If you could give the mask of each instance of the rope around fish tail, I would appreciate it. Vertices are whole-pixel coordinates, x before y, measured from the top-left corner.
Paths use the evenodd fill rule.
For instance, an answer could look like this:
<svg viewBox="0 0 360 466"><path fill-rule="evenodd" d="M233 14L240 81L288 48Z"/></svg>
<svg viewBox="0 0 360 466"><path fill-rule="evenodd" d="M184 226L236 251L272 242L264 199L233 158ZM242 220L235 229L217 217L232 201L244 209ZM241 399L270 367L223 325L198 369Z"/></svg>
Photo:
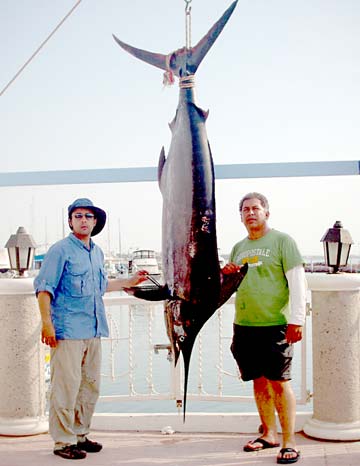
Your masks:
<svg viewBox="0 0 360 466"><path fill-rule="evenodd" d="M179 78L179 87L182 89L191 88L195 87L195 75L193 74Z"/></svg>
<svg viewBox="0 0 360 466"><path fill-rule="evenodd" d="M163 85L166 86L170 86L174 84L175 83L175 79L174 74L171 70L169 66L170 61L172 54L168 54L166 61L166 66L167 70L164 72L163 77ZM182 77L179 78L179 87L183 89L196 87L195 86L195 76L194 74L190 74L190 75Z"/></svg>

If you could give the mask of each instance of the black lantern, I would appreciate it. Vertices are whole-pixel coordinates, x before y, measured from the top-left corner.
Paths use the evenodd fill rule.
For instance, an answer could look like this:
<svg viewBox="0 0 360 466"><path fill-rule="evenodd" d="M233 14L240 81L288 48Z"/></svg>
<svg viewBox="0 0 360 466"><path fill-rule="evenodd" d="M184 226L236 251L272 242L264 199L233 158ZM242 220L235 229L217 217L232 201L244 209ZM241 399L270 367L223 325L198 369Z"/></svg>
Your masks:
<svg viewBox="0 0 360 466"><path fill-rule="evenodd" d="M336 221L333 227L328 229L320 241L323 242L325 259L327 266L332 268L332 273L337 273L340 267L346 266L348 261L351 245L353 242L350 233L342 227L342 223L340 221Z"/></svg>
<svg viewBox="0 0 360 466"><path fill-rule="evenodd" d="M18 271L20 276L24 276L25 271L31 268L33 262L36 245L31 235L27 234L24 227L19 227L16 234L11 235L5 246L8 250L10 264L10 268Z"/></svg>

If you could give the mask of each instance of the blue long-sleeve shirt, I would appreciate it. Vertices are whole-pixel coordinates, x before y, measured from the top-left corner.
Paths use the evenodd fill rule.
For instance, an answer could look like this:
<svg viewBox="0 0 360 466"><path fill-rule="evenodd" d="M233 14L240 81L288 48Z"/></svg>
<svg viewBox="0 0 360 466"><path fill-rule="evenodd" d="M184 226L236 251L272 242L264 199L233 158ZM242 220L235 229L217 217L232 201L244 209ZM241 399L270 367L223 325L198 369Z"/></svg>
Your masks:
<svg viewBox="0 0 360 466"><path fill-rule="evenodd" d="M51 316L57 339L87 339L97 337L107 337L109 333L102 296L106 290L108 282L104 269L104 256L102 250L90 239L90 250L72 233L67 237L55 243L46 254L38 275L33 282L36 294L42 291L48 292L51 296Z"/></svg>

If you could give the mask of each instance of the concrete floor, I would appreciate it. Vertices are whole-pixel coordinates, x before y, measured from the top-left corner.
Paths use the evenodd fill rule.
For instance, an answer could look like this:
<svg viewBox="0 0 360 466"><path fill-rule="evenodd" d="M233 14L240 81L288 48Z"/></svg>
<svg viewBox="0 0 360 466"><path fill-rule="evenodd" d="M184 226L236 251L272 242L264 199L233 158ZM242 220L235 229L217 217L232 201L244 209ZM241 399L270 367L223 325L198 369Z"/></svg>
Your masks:
<svg viewBox="0 0 360 466"><path fill-rule="evenodd" d="M86 459L78 460L75 464L82 464L90 466L222 466L256 465L263 466L276 464L276 456L278 449L270 449L259 452L245 453L242 448L244 444L256 437L251 434L223 434L207 433L192 434L177 433L169 435L165 435L160 432L98 431L93 431L90 438L103 443L103 450L98 453L88 454ZM20 437L0 436L0 466L38 466L61 465L67 464L68 460L53 455L52 450L53 445L52 440L48 434ZM301 458L297 464L305 466L360 466L360 441L347 442L319 441L298 433L297 438L297 443L301 453Z"/></svg>

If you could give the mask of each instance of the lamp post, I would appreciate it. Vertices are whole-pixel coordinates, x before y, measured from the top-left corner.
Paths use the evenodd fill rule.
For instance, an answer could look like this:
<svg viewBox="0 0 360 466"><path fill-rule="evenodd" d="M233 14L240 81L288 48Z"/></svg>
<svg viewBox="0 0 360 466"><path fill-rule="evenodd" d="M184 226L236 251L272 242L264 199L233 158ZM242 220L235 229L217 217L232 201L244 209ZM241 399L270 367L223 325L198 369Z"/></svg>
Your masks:
<svg viewBox="0 0 360 466"><path fill-rule="evenodd" d="M328 229L321 240L324 244L325 260L330 269L328 274L307 274L308 285L311 291L312 325L313 387L313 416L304 425L304 432L309 436L322 439L344 441L360 440L360 352L359 348L360 334L360 279L359 274L346 273L337 273L340 267L347 265L352 240L349 232L343 229L341 222L337 221L332 228Z"/></svg>
<svg viewBox="0 0 360 466"><path fill-rule="evenodd" d="M321 242L323 242L325 261L327 266L332 269L332 273L338 273L340 267L346 266L348 261L351 246L353 243L350 233L343 228L341 221L336 221L333 227L328 229L322 237Z"/></svg>
<svg viewBox="0 0 360 466"><path fill-rule="evenodd" d="M28 235L23 227L19 227L16 234L11 235L6 245L8 252L11 269L18 271L20 279L2 278L0 282L0 345L0 435L30 435L46 432L48 428L46 413L46 393L44 363L45 361L44 346L39 338L41 333L41 319L33 286L33 278L25 278L25 271L31 268L34 255L35 243L32 237Z"/></svg>
<svg viewBox="0 0 360 466"><path fill-rule="evenodd" d="M23 277L26 270L30 269L33 261L36 244L31 235L27 234L27 233L24 227L19 227L16 234L11 235L5 246L8 250L10 265L11 270L18 270L19 276Z"/></svg>

